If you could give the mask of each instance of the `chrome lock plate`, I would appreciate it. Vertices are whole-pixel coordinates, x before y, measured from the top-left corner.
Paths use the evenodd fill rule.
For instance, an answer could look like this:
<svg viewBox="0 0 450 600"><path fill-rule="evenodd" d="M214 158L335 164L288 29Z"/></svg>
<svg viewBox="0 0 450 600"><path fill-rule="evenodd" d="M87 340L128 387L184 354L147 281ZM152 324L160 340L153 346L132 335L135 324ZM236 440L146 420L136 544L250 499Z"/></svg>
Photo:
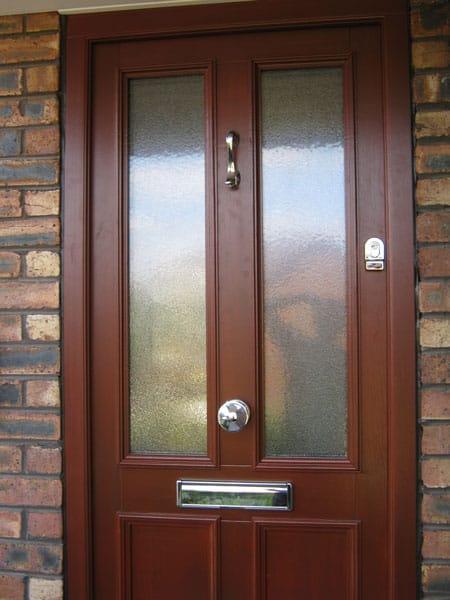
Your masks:
<svg viewBox="0 0 450 600"><path fill-rule="evenodd" d="M239 432L246 426L250 418L250 409L244 401L237 399L232 399L227 401L219 408L217 417L220 427L226 431L231 432Z"/></svg>
<svg viewBox="0 0 450 600"><path fill-rule="evenodd" d="M385 251L384 242L379 238L369 238L365 243L365 260L366 270L373 271L373 270L378 271L384 270Z"/></svg>

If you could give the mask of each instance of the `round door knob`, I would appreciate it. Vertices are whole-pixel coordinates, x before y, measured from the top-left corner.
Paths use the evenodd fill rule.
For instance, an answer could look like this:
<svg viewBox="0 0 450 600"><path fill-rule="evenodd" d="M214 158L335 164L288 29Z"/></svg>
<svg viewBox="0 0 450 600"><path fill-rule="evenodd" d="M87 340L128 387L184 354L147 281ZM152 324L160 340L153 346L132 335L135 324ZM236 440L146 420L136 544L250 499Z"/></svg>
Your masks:
<svg viewBox="0 0 450 600"><path fill-rule="evenodd" d="M244 401L237 399L233 399L225 402L218 410L218 423L225 431L232 432L237 432L242 430L247 424L250 418L250 409Z"/></svg>

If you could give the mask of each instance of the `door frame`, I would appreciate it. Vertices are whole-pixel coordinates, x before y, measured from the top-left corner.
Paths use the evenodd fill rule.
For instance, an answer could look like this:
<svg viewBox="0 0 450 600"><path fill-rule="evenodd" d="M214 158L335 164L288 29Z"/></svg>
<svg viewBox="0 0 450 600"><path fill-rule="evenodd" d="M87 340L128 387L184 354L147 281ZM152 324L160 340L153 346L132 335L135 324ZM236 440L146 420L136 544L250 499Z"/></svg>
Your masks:
<svg viewBox="0 0 450 600"><path fill-rule="evenodd" d="M63 307L64 311L63 346L65 473L66 591L68 599L92 600L91 506L90 363L90 245L89 203L90 199L90 109L92 49L96 44L123 39L157 38L241 31L257 31L349 25L377 24L381 28L383 80L386 210L389 255L396 257L387 270L390 293L388 300L388 438L389 442L388 471L389 488L388 492L390 553L389 560L389 600L410 600L417 595L416 572L416 364L414 282L414 219L412 185L408 15L408 6L406 0L371 0L361 7L360 0L347 0L338 4L331 0L299 2L295 0L255 0L247 2L68 16L66 24L66 63L65 102Z"/></svg>

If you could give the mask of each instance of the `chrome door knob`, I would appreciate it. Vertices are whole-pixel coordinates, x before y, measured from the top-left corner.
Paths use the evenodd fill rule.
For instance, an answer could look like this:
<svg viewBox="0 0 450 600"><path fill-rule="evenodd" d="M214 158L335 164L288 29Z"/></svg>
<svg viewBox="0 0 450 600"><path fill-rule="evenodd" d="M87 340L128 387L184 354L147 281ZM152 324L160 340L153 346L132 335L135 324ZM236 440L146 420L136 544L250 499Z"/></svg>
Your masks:
<svg viewBox="0 0 450 600"><path fill-rule="evenodd" d="M225 402L218 410L218 423L225 431L232 432L237 432L242 430L247 424L250 418L250 409L244 401L237 399L233 399Z"/></svg>

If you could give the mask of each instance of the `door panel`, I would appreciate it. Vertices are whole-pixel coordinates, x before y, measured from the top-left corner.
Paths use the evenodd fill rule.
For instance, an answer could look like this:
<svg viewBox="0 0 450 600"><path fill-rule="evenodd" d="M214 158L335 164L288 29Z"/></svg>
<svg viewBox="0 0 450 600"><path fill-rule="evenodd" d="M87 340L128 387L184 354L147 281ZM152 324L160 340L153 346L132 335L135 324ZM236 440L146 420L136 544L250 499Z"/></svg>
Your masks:
<svg viewBox="0 0 450 600"><path fill-rule="evenodd" d="M96 600L187 597L231 600L294 597L378 600L387 596L387 503L386 271L366 272L362 247L369 237L385 238L382 93L379 28L367 26L163 39L99 44L94 51L93 92L91 240L92 470L94 593ZM292 482L294 501L290 514L248 509L177 508L175 485L178 480ZM243 430L234 434L220 429L215 418L220 405L238 397L250 406L251 420ZM226 136L231 130L240 133L235 159L242 178L237 190L224 185L228 157ZM201 137L202 157L192 156L192 173L203 172L204 200L197 190L191 202L190 154L196 155ZM301 82L281 101L276 86L285 90L292 75ZM320 121L336 123L330 140L323 142ZM137 182L132 161L143 156L144 181ZM151 181L151 168L167 170L160 180L161 190ZM166 87L151 118L155 87ZM278 78L269 104L265 82ZM287 147L278 164L268 150ZM138 288L151 278L152 300ZM315 223L311 243L305 230L308 218ZM273 145L280 126L288 141ZM284 107L289 104L293 119L286 127ZM301 96L315 85L319 99ZM141 87L146 100L137 102L133 90ZM203 92L185 90L202 80ZM265 115L273 107L272 126Z"/></svg>

